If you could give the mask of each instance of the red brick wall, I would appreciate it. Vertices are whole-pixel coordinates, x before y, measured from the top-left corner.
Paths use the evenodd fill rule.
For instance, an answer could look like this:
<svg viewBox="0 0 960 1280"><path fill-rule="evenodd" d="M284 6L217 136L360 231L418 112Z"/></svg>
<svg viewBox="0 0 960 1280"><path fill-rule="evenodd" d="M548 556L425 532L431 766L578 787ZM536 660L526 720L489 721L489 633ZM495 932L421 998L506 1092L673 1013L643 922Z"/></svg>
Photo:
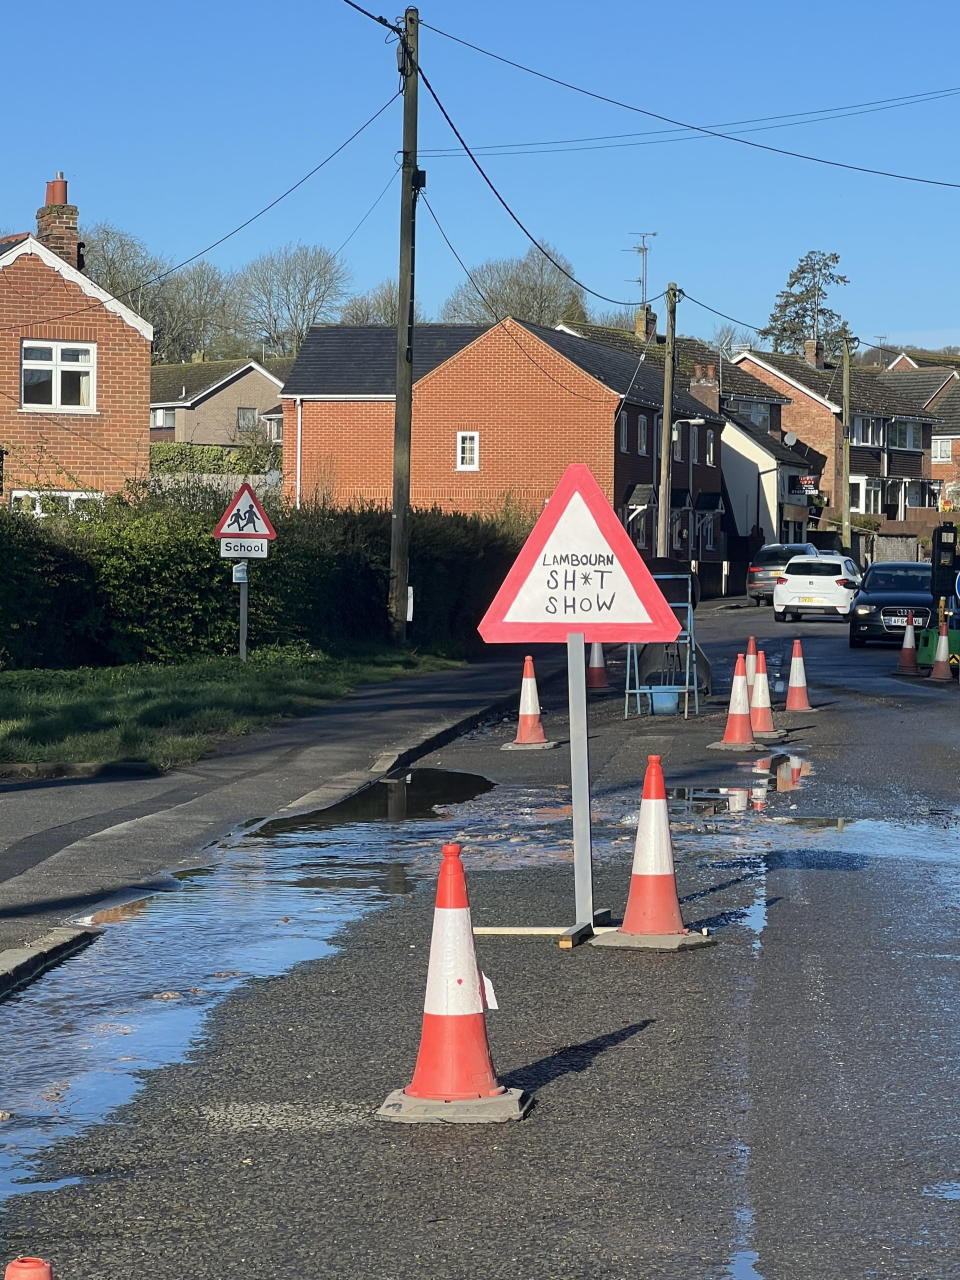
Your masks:
<svg viewBox="0 0 960 1280"><path fill-rule="evenodd" d="M790 398L792 403L781 405L780 421L783 432L795 432L800 441L825 456L826 460L820 486L832 498L838 493L840 452L842 444L841 429L838 416L786 381L757 364L749 356L738 363L738 367L751 374L780 394Z"/></svg>
<svg viewBox="0 0 960 1280"><path fill-rule="evenodd" d="M32 254L24 254L0 272L0 444L9 452L5 462L5 495L13 488L118 491L128 479L145 473L148 466L149 422L150 343L137 331ZM20 345L24 338L97 343L96 414L46 412L20 409ZM59 322L27 323L31 318L64 315Z"/></svg>
<svg viewBox="0 0 960 1280"><path fill-rule="evenodd" d="M931 475L934 480L943 480L943 496L949 498L953 504L955 511L960 505L960 437L950 438L951 450L951 458L949 462L931 462Z"/></svg>
<svg viewBox="0 0 960 1280"><path fill-rule="evenodd" d="M539 512L569 462L586 462L609 498L614 502L615 412L620 399L515 323L505 320L417 383L414 392L411 467L411 505L481 513L500 511L508 497L519 506ZM303 402L302 497L307 500L320 493L339 505L361 499L389 506L392 496L393 402ZM284 401L283 463L288 497L294 495L296 468L296 404ZM462 472L456 469L457 432L479 432L479 470Z"/></svg>

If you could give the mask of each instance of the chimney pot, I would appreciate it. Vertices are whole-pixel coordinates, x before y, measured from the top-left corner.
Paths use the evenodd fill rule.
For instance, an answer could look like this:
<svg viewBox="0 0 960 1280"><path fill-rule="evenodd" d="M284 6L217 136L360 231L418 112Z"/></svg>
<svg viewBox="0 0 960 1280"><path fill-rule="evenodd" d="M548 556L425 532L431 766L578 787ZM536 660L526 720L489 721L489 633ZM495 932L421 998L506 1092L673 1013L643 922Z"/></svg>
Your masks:
<svg viewBox="0 0 960 1280"><path fill-rule="evenodd" d="M45 205L49 207L55 205L64 205L68 204L67 193L67 184L62 171L58 171L54 180L46 182L46 196Z"/></svg>
<svg viewBox="0 0 960 1280"><path fill-rule="evenodd" d="M704 366L700 364L694 364L694 378L699 381L703 379L704 375Z"/></svg>
<svg viewBox="0 0 960 1280"><path fill-rule="evenodd" d="M716 379L716 364L708 364L706 367L706 378L711 381Z"/></svg>
<svg viewBox="0 0 960 1280"><path fill-rule="evenodd" d="M815 339L809 339L804 341L804 354L807 363L816 368L824 368L824 348L823 343Z"/></svg>
<svg viewBox="0 0 960 1280"><path fill-rule="evenodd" d="M68 203L67 182L60 171L55 179L46 183L46 204L37 211L37 239L75 269L78 263L78 212L77 207Z"/></svg>

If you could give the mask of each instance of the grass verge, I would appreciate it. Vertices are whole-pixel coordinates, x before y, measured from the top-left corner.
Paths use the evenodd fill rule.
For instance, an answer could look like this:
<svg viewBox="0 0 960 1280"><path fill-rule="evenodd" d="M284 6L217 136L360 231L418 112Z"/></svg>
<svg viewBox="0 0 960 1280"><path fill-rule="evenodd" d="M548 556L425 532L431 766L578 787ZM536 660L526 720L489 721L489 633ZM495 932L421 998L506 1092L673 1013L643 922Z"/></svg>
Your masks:
<svg viewBox="0 0 960 1280"><path fill-rule="evenodd" d="M164 666L142 664L103 669L13 671L0 673L0 762L106 763L123 760L143 761L162 769L189 763L212 751L221 740L246 734L283 718L307 715L362 684L461 665L442 657L376 650L345 659L297 648L283 647L256 651L245 664L237 658L211 658Z"/></svg>

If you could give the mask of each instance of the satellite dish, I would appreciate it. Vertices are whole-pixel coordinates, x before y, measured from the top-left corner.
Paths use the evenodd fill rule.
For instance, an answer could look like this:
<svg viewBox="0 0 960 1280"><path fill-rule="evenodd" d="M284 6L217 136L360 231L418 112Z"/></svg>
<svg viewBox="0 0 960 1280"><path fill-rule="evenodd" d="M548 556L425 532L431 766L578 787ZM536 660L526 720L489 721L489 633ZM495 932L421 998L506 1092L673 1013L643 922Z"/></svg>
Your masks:
<svg viewBox="0 0 960 1280"><path fill-rule="evenodd" d="M796 434L797 433L789 432L783 436L783 442L787 447L791 447L797 443L798 438Z"/></svg>

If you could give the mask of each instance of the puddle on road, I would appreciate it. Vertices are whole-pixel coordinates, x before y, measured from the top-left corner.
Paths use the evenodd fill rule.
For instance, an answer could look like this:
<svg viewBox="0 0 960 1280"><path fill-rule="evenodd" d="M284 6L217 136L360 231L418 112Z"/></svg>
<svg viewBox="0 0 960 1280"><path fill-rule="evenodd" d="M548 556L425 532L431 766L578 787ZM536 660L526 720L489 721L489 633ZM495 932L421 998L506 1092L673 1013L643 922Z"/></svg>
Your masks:
<svg viewBox="0 0 960 1280"><path fill-rule="evenodd" d="M946 1200L960 1200L960 1182L953 1182L947 1181L923 1187L923 1195Z"/></svg>

